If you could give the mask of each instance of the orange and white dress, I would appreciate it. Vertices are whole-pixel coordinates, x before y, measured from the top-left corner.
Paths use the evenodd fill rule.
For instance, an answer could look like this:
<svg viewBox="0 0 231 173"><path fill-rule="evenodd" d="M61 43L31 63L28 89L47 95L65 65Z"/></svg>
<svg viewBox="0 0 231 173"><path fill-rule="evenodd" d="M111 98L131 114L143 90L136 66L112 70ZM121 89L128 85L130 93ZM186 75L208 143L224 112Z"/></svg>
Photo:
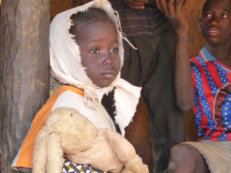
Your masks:
<svg viewBox="0 0 231 173"><path fill-rule="evenodd" d="M27 135L22 144L18 153L13 162L12 167L16 168L17 167L32 168L33 149L35 142L35 140L39 131L43 126L49 114L54 110L61 107L67 107L76 109L80 111L83 115L87 115L87 117L97 128L102 129L106 128L110 129L115 130L114 124L104 108L101 106L96 107L96 109L88 109L86 112L86 109L83 109L84 105L83 101L84 91L73 86L63 85L49 98L45 104L36 115L33 120L31 126Z"/></svg>
<svg viewBox="0 0 231 173"><path fill-rule="evenodd" d="M39 131L44 124L49 114L54 110L61 107L73 108L79 111L83 115L87 117L89 121L99 129L110 129L115 131L115 126L113 121L101 103L102 97L110 92L114 89L114 98L116 111L115 114L115 121L118 126L121 133L123 136L125 133L125 129L133 119L140 96L141 88L132 85L121 78L119 73L114 81L108 86L103 88L97 87L87 75L85 67L82 66L81 59L82 59L79 47L73 37L69 32L72 23L70 19L70 16L78 12L83 12L92 7L101 8L106 11L114 23L118 32L119 54L122 68L124 56L123 55L124 52L122 40L123 36L121 29L119 20L117 15L115 15L110 3L106 0L93 0L86 4L62 12L55 16L50 25L49 43L50 53L50 64L52 76L64 85L54 93L36 115L31 125L30 129L23 142L12 164L13 168L21 167L26 168L31 168L33 167L32 163L33 151L35 140Z"/></svg>

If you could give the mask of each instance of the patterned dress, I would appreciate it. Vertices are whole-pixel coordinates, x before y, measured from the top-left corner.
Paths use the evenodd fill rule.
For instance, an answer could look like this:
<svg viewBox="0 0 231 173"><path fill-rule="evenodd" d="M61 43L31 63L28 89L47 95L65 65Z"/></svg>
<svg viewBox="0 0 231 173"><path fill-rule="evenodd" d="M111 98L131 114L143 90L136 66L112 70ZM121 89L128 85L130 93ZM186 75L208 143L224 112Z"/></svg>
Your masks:
<svg viewBox="0 0 231 173"><path fill-rule="evenodd" d="M93 167L89 165L79 164L74 163L68 160L65 160L63 166L63 172L61 173L107 173L105 172L100 170Z"/></svg>

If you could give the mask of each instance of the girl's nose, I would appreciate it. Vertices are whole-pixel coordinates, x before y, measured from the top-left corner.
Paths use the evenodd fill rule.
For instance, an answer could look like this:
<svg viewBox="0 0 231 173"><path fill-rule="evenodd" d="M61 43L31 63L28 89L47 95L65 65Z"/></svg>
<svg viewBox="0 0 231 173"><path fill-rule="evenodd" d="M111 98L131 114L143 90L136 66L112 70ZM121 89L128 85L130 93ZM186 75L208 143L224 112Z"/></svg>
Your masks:
<svg viewBox="0 0 231 173"><path fill-rule="evenodd" d="M110 52L106 52L108 53L104 53L103 58L103 64L106 65L113 64L113 57Z"/></svg>

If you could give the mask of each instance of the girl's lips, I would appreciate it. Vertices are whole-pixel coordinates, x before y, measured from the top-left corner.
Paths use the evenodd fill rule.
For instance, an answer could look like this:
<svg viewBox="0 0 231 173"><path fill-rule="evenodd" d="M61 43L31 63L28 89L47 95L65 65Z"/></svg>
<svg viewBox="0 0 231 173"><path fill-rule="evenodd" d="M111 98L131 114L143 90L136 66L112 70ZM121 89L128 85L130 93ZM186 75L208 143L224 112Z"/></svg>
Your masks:
<svg viewBox="0 0 231 173"><path fill-rule="evenodd" d="M114 72L113 71L110 71L106 72L102 73L102 74L104 77L105 78L113 78L114 76Z"/></svg>

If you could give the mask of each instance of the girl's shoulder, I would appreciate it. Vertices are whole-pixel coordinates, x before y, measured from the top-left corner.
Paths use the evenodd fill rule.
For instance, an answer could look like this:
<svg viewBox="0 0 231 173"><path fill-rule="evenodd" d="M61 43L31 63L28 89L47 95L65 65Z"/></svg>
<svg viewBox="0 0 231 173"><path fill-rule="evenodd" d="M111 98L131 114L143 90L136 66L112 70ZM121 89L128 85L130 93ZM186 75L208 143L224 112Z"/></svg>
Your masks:
<svg viewBox="0 0 231 173"><path fill-rule="evenodd" d="M82 100L84 94L83 90L80 89L72 86L67 85L63 85L53 94L51 96L48 100L46 104L50 104L49 103L53 104L52 109L53 110L59 107L71 107Z"/></svg>
<svg viewBox="0 0 231 173"><path fill-rule="evenodd" d="M63 93L67 91L71 91L82 96L84 95L84 91L81 89L77 88L73 86L67 85L63 85L55 91L55 93L50 96L53 97L57 97Z"/></svg>

